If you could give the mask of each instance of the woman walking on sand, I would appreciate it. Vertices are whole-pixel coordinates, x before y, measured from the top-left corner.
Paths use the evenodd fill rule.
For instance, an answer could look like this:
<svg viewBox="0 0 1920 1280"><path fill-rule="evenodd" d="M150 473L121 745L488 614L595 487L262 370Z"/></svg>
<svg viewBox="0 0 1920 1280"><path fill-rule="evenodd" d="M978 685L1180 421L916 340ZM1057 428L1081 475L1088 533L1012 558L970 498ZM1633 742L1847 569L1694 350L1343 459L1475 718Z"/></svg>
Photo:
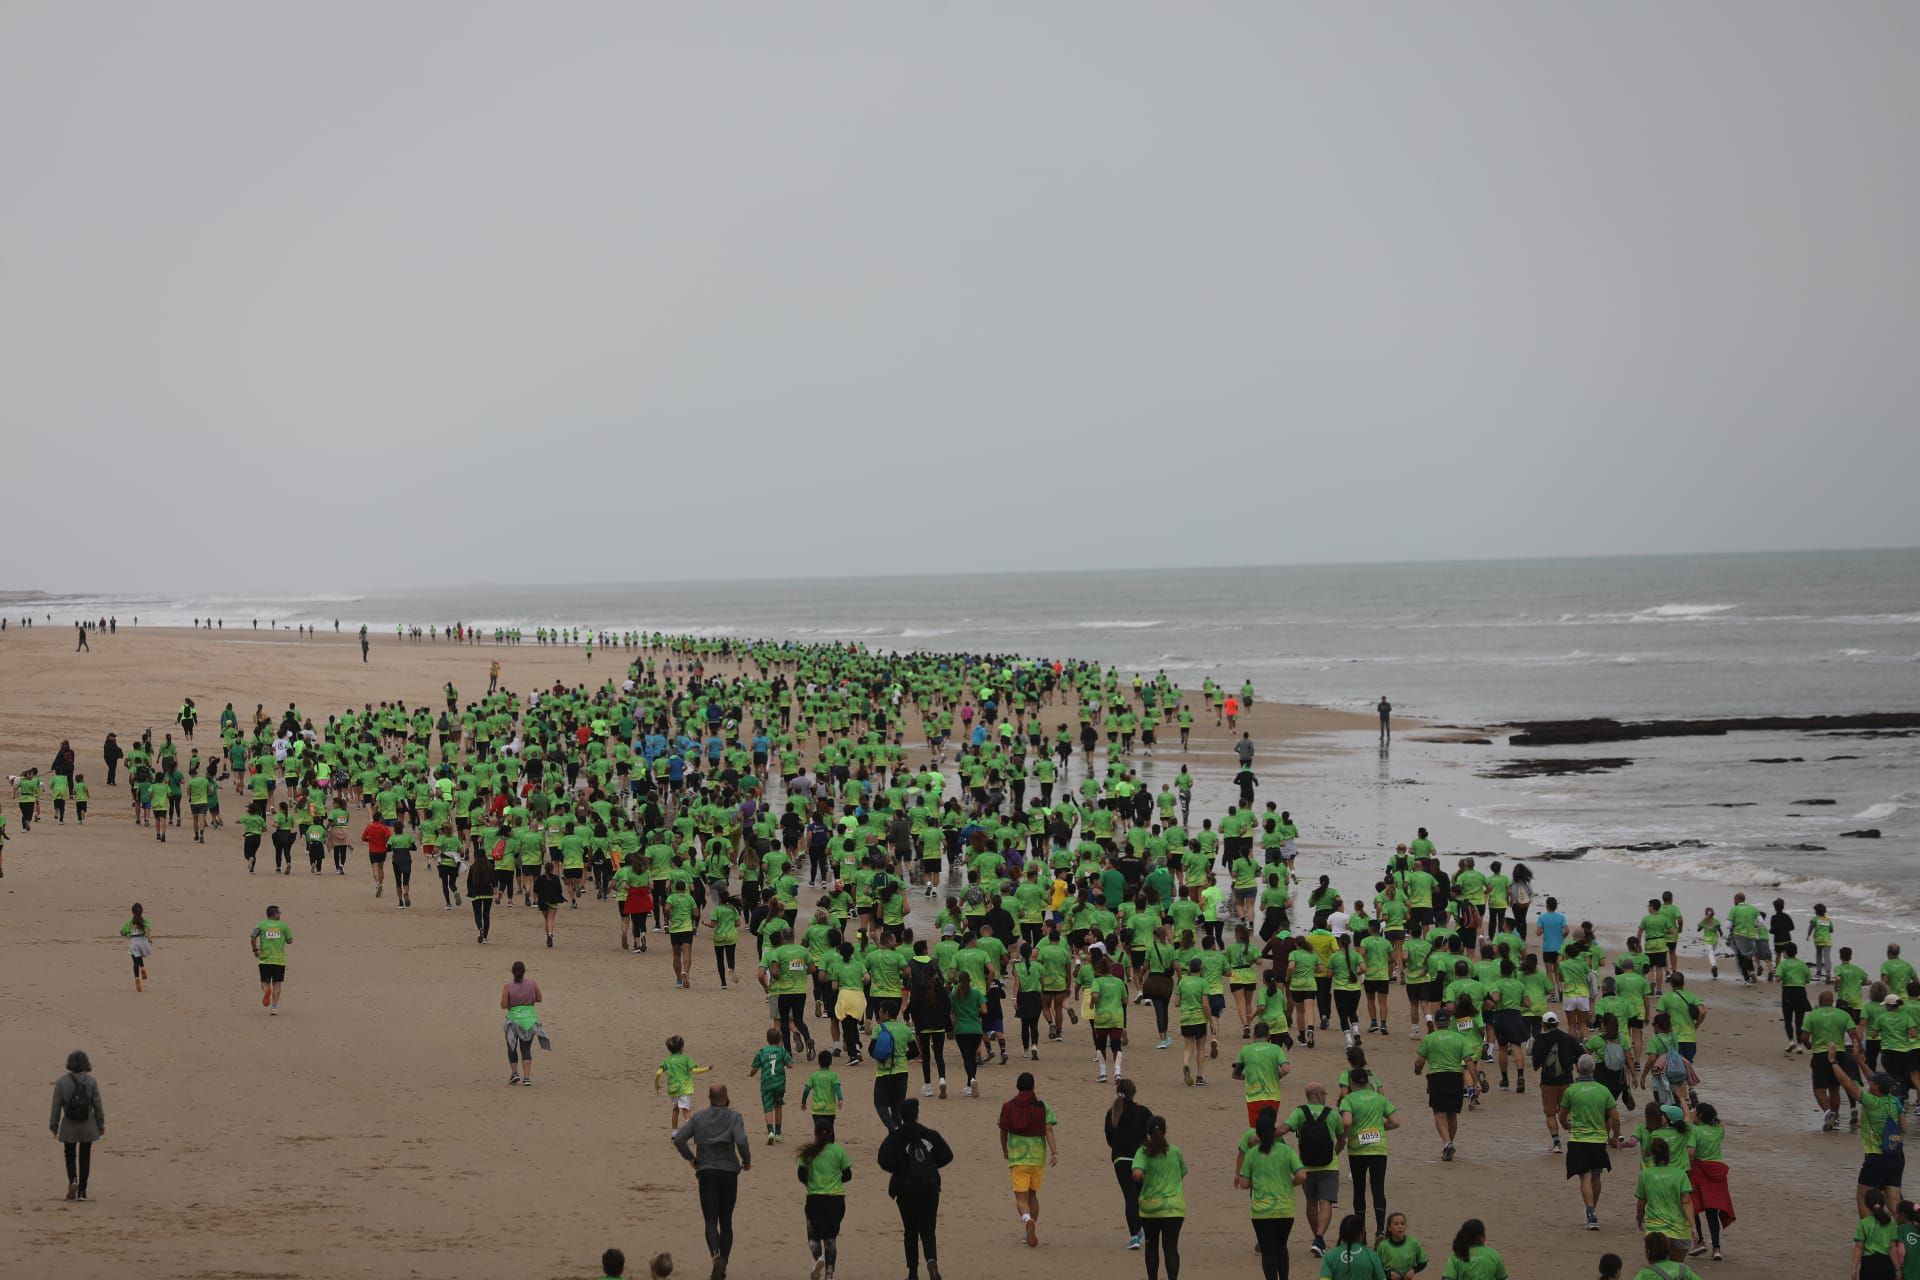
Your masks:
<svg viewBox="0 0 1920 1280"><path fill-rule="evenodd" d="M476 854L470 863L467 875L467 894L472 911L477 933L476 944L485 944L488 940L495 889L494 873L490 863L484 858Z"/></svg>
<svg viewBox="0 0 1920 1280"><path fill-rule="evenodd" d="M62 1143L68 1182L66 1200L87 1201L92 1144L105 1136L104 1109L98 1085L92 1076L90 1060L83 1051L75 1050L66 1059L66 1073L54 1085L49 1131Z"/></svg>
<svg viewBox="0 0 1920 1280"><path fill-rule="evenodd" d="M511 980L503 985L500 1007L507 1012L504 1027L510 1070L508 1085L533 1085L532 1063L534 1042L538 1040L543 1048L552 1049L538 1018L537 1007L544 998L536 981L526 978L526 964L516 960L511 967Z"/></svg>
<svg viewBox="0 0 1920 1280"><path fill-rule="evenodd" d="M146 962L152 951L151 941L152 935L150 922L144 917L142 904L135 902L131 908L131 917L122 927L119 934L128 940L136 992L142 991L144 979L148 976Z"/></svg>

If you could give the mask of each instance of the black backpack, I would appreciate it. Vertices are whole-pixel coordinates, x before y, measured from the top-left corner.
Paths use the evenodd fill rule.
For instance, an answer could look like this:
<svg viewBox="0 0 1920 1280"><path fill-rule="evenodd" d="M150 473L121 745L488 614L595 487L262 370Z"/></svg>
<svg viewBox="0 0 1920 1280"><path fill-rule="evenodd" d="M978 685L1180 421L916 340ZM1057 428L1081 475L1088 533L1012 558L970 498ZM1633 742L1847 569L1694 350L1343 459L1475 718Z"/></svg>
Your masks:
<svg viewBox="0 0 1920 1280"><path fill-rule="evenodd" d="M75 1075L73 1088L63 1106L63 1115L66 1120L75 1124L85 1124L92 1115L92 1100L91 1089Z"/></svg>
<svg viewBox="0 0 1920 1280"><path fill-rule="evenodd" d="M927 1188L938 1186L940 1182L940 1174L932 1142L923 1137L912 1141L906 1146L903 1180L908 1187Z"/></svg>
<svg viewBox="0 0 1920 1280"><path fill-rule="evenodd" d="M1317 1116L1311 1108L1302 1108L1307 1121L1298 1131L1298 1146L1301 1163L1309 1168L1325 1165L1333 1161L1335 1153L1334 1139L1326 1122L1332 1108L1321 1107Z"/></svg>

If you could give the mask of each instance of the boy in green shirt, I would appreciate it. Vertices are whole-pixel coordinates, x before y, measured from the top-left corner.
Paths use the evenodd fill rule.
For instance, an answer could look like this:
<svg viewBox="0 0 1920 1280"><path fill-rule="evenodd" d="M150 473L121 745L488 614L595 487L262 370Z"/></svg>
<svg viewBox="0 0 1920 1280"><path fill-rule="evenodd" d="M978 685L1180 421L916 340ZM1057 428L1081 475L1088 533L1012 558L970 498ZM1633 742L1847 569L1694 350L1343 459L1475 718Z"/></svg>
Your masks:
<svg viewBox="0 0 1920 1280"><path fill-rule="evenodd" d="M844 1097L840 1079L832 1069L833 1053L823 1049L817 1057L818 1069L810 1074L804 1086L801 1101L813 1118L815 1141L833 1141L835 1119Z"/></svg>
<svg viewBox="0 0 1920 1280"><path fill-rule="evenodd" d="M782 1133L784 1104L787 1088L786 1069L793 1057L780 1042L778 1027L770 1027L766 1034L766 1045L757 1052L750 1063L749 1078L759 1077L763 1117L767 1125L766 1142L770 1145L784 1141Z"/></svg>
<svg viewBox="0 0 1920 1280"><path fill-rule="evenodd" d="M680 1035L669 1036L666 1042L668 1055L658 1066L653 1081L655 1092L660 1092L663 1076L666 1081L670 1104L668 1131L671 1136L690 1115L694 1076L710 1071L709 1067L696 1066L690 1056L684 1054L684 1040Z"/></svg>

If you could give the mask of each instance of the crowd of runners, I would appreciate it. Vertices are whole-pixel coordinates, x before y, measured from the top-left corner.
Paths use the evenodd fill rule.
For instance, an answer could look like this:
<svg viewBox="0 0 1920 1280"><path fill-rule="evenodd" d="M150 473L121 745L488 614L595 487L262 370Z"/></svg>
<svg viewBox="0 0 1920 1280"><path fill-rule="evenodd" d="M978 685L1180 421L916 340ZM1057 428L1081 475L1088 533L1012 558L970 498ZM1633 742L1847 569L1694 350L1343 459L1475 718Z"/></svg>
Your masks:
<svg viewBox="0 0 1920 1280"><path fill-rule="evenodd" d="M1127 1248L1142 1252L1148 1280L1178 1280L1189 1168L1230 1167L1266 1280L1289 1275L1291 1253L1304 1246L1323 1276L1501 1280L1507 1269L1482 1219L1431 1225L1427 1244L1390 1205L1389 1149L1429 1139L1441 1163L1472 1157L1476 1110L1537 1107L1545 1147L1561 1156L1586 1230L1633 1224L1629 1261L1606 1254L1600 1274L1685 1280L1695 1259L1721 1260L1734 1213L1725 1123L1697 1068L1714 1023L1700 988L1721 979L1778 986L1785 1058L1805 1058L1820 1129L1859 1134L1853 1273L1864 1280L1920 1273L1920 1224L1902 1192L1904 1119L1920 1088L1920 983L1898 949L1856 958L1820 903L1803 919L1744 899L1689 920L1667 892L1616 947L1536 888L1525 863L1444 856L1424 828L1361 875L1300 873L1297 824L1274 800L1255 805L1252 737L1233 741L1235 802L1195 814L1194 776L1184 764L1155 790L1136 766L1146 754L1184 751L1199 716L1232 734L1253 686L1196 690L1089 664L538 629L533 639L612 651L600 683L513 693L491 660L485 694L465 697L449 682L430 705L383 702L332 711L223 707L209 736L190 697L168 730L103 744L107 800L91 787L66 742L50 767L12 778L20 837L47 823L84 822L91 800L125 806L156 841L238 827L240 874L367 878L371 899L413 911L416 870L487 946L503 911L538 911L543 946L611 946L670 965L675 988L743 986L766 997L766 1041L751 1060L764 1145L787 1144L789 1103L807 1118L792 1138L814 1280L831 1275L854 1163L837 1138L858 1068L887 1139L878 1156L902 1222L908 1272L936 1278L939 1178L953 1153L921 1109L935 1100L1011 1094L996 1115L1022 1241L1040 1245L1042 1185L1064 1146L1036 1075L1082 1069L1115 1090L1103 1131L1067 1134L1079 1159L1113 1167ZM733 1247L732 1186L755 1146L723 1085L695 1112L697 1055L675 1034L654 1074L669 1135L697 1170L713 1275L724 1275ZM1135 1098L1146 1074L1163 1087L1240 1089L1245 1127L1183 1135ZM532 1086L544 993L518 961L501 993L509 1085ZM288 883L249 935L266 1011L279 1014L300 891ZM1412 1040L1423 1098L1399 1098L1369 1063L1369 1036ZM163 933L136 903L124 928L138 991ZM1303 1059L1334 1084L1291 1088ZM459 623L424 638L474 641Z"/></svg>

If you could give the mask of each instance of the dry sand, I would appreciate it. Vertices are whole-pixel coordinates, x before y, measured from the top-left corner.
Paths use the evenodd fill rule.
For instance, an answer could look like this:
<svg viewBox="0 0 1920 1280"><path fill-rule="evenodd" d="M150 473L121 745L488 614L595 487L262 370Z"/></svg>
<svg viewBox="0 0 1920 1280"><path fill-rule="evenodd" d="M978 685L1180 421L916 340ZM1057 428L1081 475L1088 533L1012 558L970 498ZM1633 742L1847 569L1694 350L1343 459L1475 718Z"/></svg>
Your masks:
<svg viewBox="0 0 1920 1280"><path fill-rule="evenodd" d="M9 1013L0 1042L0 1076L13 1116L0 1194L12 1222L0 1277L93 1277L594 1277L603 1247L624 1247L635 1275L655 1250L671 1250L683 1276L706 1275L693 1177L664 1140L666 1107L650 1086L667 1035L679 1033L747 1115L757 1163L742 1181L734 1276L805 1275L801 1201L790 1148L766 1148L746 1065L766 1026L758 989L721 992L702 968L693 991L675 992L663 946L640 958L621 952L610 902L562 913L557 949L543 949L537 911L496 909L493 945L476 947L467 911L444 912L424 879L410 913L373 897L363 855L344 877L246 875L230 791L227 827L199 846L178 835L163 846L128 822L126 788L105 788L100 741L167 725L184 694L196 697L210 742L220 706L298 705L318 718L345 705L392 698L434 706L447 679L474 694L497 656L511 688L618 675L623 656L577 650L403 643L379 636L366 666L348 638L123 630L74 655L72 631L52 626L0 635L0 769L46 768L60 739L71 738L94 790L88 825L12 827L0 895ZM1707 1095L1722 1107L1740 1220L1711 1276L1844 1276L1858 1139L1814 1133L1803 1059L1785 1059L1771 992L1722 983L1703 988L1713 1012L1699 1058ZM1402 1113L1387 1192L1439 1263L1461 1218L1483 1217L1513 1276L1589 1276L1609 1249L1638 1265L1628 1156L1617 1156L1597 1235L1579 1230L1579 1198L1546 1148L1536 1098L1499 1095L1463 1119L1459 1161L1440 1163L1395 989L1396 1034L1366 1045ZM994 1128L1018 1065L982 1071L983 1099L929 1102L923 1116L954 1145L941 1222L945 1276L1049 1274L1059 1280L1144 1274L1129 1252L1099 1120L1111 1090L1094 1082L1085 1028L1070 1028L1065 1043L1043 1048L1039 1090L1059 1111L1062 1159L1044 1186L1041 1248L1020 1244ZM1243 1199L1229 1181L1244 1108L1223 1056L1205 1089L1181 1087L1177 1051L1155 1052L1139 1021L1126 1067L1192 1165L1184 1253L1187 1276L1258 1276ZM902 1275L896 1216L872 1157L881 1135L864 1067L849 1070L841 1137L856 1161L838 1275L846 1278ZM1287 776L1372 768L1360 716L1259 703L1249 716L1269 797L1288 805ZM94 1161L92 1203L65 1203L59 1148L42 1129L50 1087L71 1047L92 1054L110 1122ZM555 1053L540 1055L535 1089L505 1087L497 994L512 960L525 959L543 988ZM246 939L268 901L279 902L295 935L282 1016L265 1016ZM118 929L138 899L158 930L148 991L135 994ZM1356 873L1353 853L1314 840L1315 815L1293 802L1306 845L1298 870ZM1190 759L1209 769L1202 799L1219 798L1230 741L1203 716ZM1341 1066L1337 1033L1296 1057L1287 1100ZM1625 920L1632 885L1567 906L1601 920ZM1293 1237L1294 1274L1317 1274L1301 1228ZM1152 777L1176 768L1165 746Z"/></svg>

